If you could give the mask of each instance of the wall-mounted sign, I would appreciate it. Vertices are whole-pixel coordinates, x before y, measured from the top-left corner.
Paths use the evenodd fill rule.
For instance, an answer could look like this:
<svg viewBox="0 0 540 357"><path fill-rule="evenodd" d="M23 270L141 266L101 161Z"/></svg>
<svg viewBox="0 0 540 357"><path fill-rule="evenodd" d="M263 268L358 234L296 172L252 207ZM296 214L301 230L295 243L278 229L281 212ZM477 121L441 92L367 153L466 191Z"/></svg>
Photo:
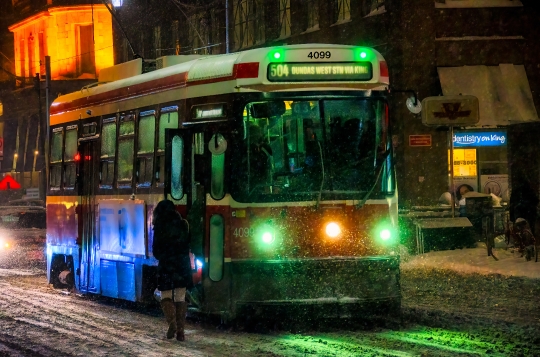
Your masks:
<svg viewBox="0 0 540 357"><path fill-rule="evenodd" d="M479 120L479 102L477 97L468 95L460 96L447 96L427 97L422 100L422 123L427 126L465 126L477 124Z"/></svg>
<svg viewBox="0 0 540 357"><path fill-rule="evenodd" d="M422 146L431 146L432 144L432 139L431 135L409 135L409 146L415 147Z"/></svg>
<svg viewBox="0 0 540 357"><path fill-rule="evenodd" d="M454 147L474 147L497 146L506 146L507 142L507 133L502 131L498 132L463 132L455 133L453 139Z"/></svg>
<svg viewBox="0 0 540 357"><path fill-rule="evenodd" d="M318 81L367 81L372 79L372 67L371 62L352 62L336 63L326 62L324 63L269 63L268 68L267 77L269 81L278 82Z"/></svg>
<svg viewBox="0 0 540 357"><path fill-rule="evenodd" d="M482 191L487 194L491 194L492 193L499 197L503 198L504 201L509 200L508 183L508 174L495 174L493 175L481 175L480 180Z"/></svg>

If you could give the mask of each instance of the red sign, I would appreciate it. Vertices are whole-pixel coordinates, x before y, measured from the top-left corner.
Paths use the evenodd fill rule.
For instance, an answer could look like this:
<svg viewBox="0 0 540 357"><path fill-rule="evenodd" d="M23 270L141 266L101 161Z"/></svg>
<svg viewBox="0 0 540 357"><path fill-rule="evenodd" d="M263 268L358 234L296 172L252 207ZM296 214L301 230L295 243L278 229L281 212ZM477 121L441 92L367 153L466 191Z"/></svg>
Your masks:
<svg viewBox="0 0 540 357"><path fill-rule="evenodd" d="M21 188L21 185L14 179L9 175L6 175L0 182L0 190L19 189Z"/></svg>
<svg viewBox="0 0 540 357"><path fill-rule="evenodd" d="M432 139L431 135L409 135L409 146L417 147L420 146L431 146L432 144Z"/></svg>

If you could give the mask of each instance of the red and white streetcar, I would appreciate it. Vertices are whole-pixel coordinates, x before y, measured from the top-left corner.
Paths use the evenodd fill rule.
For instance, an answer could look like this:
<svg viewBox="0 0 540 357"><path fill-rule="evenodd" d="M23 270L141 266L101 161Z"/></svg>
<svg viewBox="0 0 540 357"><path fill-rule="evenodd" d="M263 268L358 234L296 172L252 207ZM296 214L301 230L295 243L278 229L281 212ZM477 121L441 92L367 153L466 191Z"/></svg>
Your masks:
<svg viewBox="0 0 540 357"><path fill-rule="evenodd" d="M368 305L399 307L401 299L397 229L397 197L387 104L388 70L384 58L374 49L342 45L311 44L263 48L223 55L162 57L155 71L129 76L129 65L141 66L140 59L103 71L112 79L57 98L50 107L50 156L47 203L47 265L49 282L58 287L72 287L78 291L139 302L153 296L157 262L152 253L152 209L165 197L174 201L180 213L190 221L195 287L188 295L195 310L235 318L245 309L287 308L294 305L328 316L347 316Z"/></svg>

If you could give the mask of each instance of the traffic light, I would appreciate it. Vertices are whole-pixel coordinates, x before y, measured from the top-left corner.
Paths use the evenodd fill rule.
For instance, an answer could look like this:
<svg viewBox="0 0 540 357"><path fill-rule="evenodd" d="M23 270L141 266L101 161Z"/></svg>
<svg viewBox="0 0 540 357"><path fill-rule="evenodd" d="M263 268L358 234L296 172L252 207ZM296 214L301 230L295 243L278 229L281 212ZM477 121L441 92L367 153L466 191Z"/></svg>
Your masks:
<svg viewBox="0 0 540 357"><path fill-rule="evenodd" d="M39 94L40 90L40 77L39 73L36 73L35 77L33 78L33 82L34 88Z"/></svg>

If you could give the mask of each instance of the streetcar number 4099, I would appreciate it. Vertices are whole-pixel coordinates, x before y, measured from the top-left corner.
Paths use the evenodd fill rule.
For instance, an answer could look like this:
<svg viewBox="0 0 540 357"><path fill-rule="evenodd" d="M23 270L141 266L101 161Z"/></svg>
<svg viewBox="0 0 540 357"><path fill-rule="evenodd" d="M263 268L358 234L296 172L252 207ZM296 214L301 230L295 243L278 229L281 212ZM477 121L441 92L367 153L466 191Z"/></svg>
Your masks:
<svg viewBox="0 0 540 357"><path fill-rule="evenodd" d="M331 58L331 52L329 51L312 51L311 53L310 51L307 57L311 59L320 59Z"/></svg>

